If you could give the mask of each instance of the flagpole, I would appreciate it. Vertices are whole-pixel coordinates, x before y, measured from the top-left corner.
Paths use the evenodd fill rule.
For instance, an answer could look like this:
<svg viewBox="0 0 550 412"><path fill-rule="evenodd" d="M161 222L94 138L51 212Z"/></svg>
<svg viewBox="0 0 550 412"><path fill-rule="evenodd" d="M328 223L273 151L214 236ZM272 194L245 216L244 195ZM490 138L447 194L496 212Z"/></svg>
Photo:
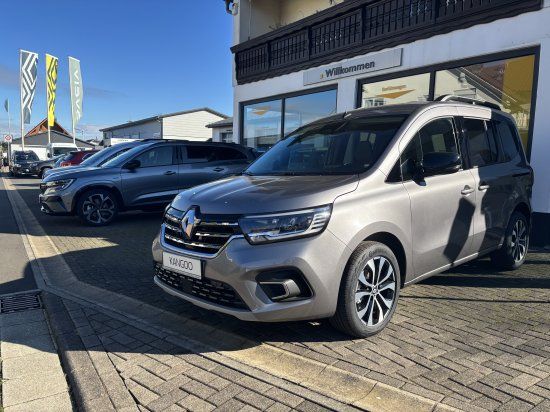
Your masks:
<svg viewBox="0 0 550 412"><path fill-rule="evenodd" d="M19 52L20 54L20 86L20 106L21 132L22 150L25 150L24 133L24 122L23 101L23 86L22 81L23 83L22 76L22 53L21 48Z"/></svg>
<svg viewBox="0 0 550 412"><path fill-rule="evenodd" d="M48 145L50 145L51 141L51 134L49 122L49 102L48 81L48 62L47 53L46 55L46 60L45 58L46 63L45 67L46 71L46 105L47 123L47 127Z"/></svg>

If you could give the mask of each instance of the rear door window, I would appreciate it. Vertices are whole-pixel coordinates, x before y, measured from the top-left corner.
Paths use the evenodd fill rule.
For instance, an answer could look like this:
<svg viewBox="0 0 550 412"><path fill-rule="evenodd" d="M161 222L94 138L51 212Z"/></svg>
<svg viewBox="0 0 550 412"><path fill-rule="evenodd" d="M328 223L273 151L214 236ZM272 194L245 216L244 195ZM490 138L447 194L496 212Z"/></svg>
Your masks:
<svg viewBox="0 0 550 412"><path fill-rule="evenodd" d="M504 120L496 120L495 123L496 131L497 129L499 135L502 147L505 162L506 161L510 161L520 156L520 150L519 143L516 137L515 127L509 122Z"/></svg>
<svg viewBox="0 0 550 412"><path fill-rule="evenodd" d="M187 152L185 163L204 163L208 162L212 155L212 151L210 147L206 146L198 145L190 145L186 147L186 154Z"/></svg>
<svg viewBox="0 0 550 412"><path fill-rule="evenodd" d="M469 152L471 167L484 167L498 162L498 147L492 127L485 120L478 119L464 118L463 123L464 131L467 142Z"/></svg>
<svg viewBox="0 0 550 412"><path fill-rule="evenodd" d="M236 149L228 147L213 147L212 154L212 161L219 161L242 160L248 160L245 154Z"/></svg>

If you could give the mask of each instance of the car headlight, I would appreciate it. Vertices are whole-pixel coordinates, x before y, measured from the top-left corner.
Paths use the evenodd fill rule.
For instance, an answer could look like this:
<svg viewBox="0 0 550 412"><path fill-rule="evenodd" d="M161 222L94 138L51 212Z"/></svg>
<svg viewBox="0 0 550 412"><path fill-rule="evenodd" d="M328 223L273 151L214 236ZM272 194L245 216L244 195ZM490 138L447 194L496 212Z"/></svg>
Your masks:
<svg viewBox="0 0 550 412"><path fill-rule="evenodd" d="M51 181L44 183L41 184L41 187L45 192L46 193L63 190L67 188L73 183L75 179L66 179L62 180L57 180Z"/></svg>
<svg viewBox="0 0 550 412"><path fill-rule="evenodd" d="M259 244L268 243L310 236L321 233L326 227L329 221L331 214L331 206L320 207L281 213L260 215L250 215L239 219L239 223L244 235L250 244Z"/></svg>
<svg viewBox="0 0 550 412"><path fill-rule="evenodd" d="M14 167L19 168L21 167L21 165L17 163L16 164L15 162Z"/></svg>

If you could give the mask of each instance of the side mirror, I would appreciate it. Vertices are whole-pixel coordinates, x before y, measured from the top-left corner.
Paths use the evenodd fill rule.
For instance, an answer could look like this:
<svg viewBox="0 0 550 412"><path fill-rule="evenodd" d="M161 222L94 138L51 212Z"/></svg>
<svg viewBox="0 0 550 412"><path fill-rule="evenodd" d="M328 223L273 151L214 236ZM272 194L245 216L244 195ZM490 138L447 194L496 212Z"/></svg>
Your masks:
<svg viewBox="0 0 550 412"><path fill-rule="evenodd" d="M422 175L425 177L440 174L449 174L458 172L461 168L462 164L461 157L457 153L447 152L433 152L424 154L423 161L421 166L422 170Z"/></svg>
<svg viewBox="0 0 550 412"><path fill-rule="evenodd" d="M123 167L126 169L130 170L134 170L140 167L141 166L141 162L139 160L135 159L133 159L126 163Z"/></svg>
<svg viewBox="0 0 550 412"><path fill-rule="evenodd" d="M47 157L50 158L52 157L52 154L51 153L47 153Z"/></svg>

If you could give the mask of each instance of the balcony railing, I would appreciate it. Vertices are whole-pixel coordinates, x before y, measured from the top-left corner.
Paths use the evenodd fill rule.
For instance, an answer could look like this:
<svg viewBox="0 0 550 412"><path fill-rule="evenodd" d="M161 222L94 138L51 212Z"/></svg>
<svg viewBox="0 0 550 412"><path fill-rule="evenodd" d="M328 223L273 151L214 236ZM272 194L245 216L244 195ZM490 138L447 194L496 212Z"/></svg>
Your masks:
<svg viewBox="0 0 550 412"><path fill-rule="evenodd" d="M481 23L488 22L541 8L543 0L349 0L325 11L234 47L237 80L240 84L276 76L310 67L401 44Z"/></svg>

